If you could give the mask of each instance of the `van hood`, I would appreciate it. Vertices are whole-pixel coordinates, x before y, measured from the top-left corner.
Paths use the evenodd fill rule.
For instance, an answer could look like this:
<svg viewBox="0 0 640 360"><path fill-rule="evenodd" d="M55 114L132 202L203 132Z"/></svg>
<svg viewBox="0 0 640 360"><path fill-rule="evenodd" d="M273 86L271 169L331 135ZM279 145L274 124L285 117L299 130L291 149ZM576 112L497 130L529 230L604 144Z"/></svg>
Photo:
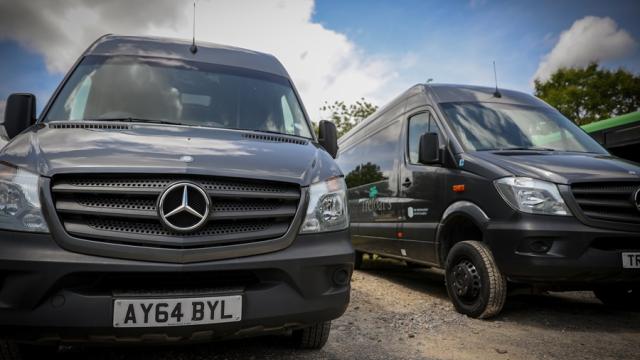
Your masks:
<svg viewBox="0 0 640 360"><path fill-rule="evenodd" d="M536 178L560 184L570 184L574 182L593 181L613 181L640 180L640 165L635 163L609 155L585 153L522 151L484 151L471 153L469 161L474 162L477 167L485 161L500 168L508 173L500 171L494 171L494 177L499 177L512 175Z"/></svg>
<svg viewBox="0 0 640 360"><path fill-rule="evenodd" d="M0 160L18 166L47 177L65 173L140 173L191 174L247 178L296 183L303 186L335 176L342 176L341 172L329 154L317 144L301 138L249 131L166 125L117 123L67 123L38 124L9 142L0 154Z"/></svg>

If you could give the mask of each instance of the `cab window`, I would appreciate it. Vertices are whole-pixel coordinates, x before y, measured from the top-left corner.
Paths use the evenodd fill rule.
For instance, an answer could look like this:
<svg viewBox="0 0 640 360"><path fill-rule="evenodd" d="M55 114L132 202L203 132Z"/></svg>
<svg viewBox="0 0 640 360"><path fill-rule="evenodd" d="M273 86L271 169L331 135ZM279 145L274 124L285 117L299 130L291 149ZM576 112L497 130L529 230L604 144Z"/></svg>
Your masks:
<svg viewBox="0 0 640 360"><path fill-rule="evenodd" d="M435 120L430 112L424 112L412 116L409 118L408 133L408 150L410 163L415 164L419 164L419 145L420 137L427 132L439 134L439 145L442 145L442 137L441 132Z"/></svg>

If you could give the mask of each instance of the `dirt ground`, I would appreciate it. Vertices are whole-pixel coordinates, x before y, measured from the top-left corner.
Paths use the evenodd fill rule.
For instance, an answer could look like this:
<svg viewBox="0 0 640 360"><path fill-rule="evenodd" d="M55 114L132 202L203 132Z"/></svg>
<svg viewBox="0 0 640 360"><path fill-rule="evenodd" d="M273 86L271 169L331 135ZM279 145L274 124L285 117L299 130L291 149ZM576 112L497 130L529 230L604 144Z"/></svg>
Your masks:
<svg viewBox="0 0 640 360"><path fill-rule="evenodd" d="M354 272L352 300L346 315L334 322L329 342L323 350L315 352L291 350L286 336L276 336L192 346L143 348L87 349L67 349L57 356L61 359L295 359L585 359L640 359L640 313L616 311L605 308L590 292L555 293L547 295L522 295L509 297L505 308L501 315L491 320L475 320L456 313L447 297L442 274L438 271L423 269L410 269L400 262L385 260L365 261L363 270Z"/></svg>

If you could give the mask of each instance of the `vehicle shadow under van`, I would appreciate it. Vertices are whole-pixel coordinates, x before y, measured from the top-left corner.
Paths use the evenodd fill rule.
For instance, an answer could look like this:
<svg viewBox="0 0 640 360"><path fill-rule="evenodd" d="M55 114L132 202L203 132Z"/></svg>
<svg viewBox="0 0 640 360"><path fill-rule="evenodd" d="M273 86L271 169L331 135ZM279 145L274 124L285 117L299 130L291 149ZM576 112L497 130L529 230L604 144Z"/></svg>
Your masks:
<svg viewBox="0 0 640 360"><path fill-rule="evenodd" d="M494 318L485 321L510 323L521 326L529 326L550 329L585 331L600 331L612 333L629 332L640 332L640 312L616 310L606 307L589 291L574 292L552 292L541 294L525 294L519 293L511 295L502 313ZM444 280L444 274L440 269L422 268L410 268L402 261L386 258L376 258L372 260L365 255L361 271L422 293L427 297L432 297L448 301Z"/></svg>

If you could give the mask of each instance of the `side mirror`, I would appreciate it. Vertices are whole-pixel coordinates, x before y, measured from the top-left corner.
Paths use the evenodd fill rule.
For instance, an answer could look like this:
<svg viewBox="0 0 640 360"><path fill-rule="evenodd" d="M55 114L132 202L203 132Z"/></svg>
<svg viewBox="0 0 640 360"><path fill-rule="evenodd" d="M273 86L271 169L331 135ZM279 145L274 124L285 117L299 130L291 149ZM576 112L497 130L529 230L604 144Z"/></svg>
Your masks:
<svg viewBox="0 0 640 360"><path fill-rule="evenodd" d="M422 164L428 165L440 163L439 148L439 137L437 133L425 133L420 137L419 148L419 162Z"/></svg>
<svg viewBox="0 0 640 360"><path fill-rule="evenodd" d="M35 123L36 119L36 97L32 94L16 93L18 94L11 94L6 102L4 124L6 134L10 140L19 134L24 130Z"/></svg>
<svg viewBox="0 0 640 360"><path fill-rule="evenodd" d="M337 137L337 130L335 125L331 122L326 120L322 120L319 124L319 142L322 147L334 158L336 158L338 150Z"/></svg>

